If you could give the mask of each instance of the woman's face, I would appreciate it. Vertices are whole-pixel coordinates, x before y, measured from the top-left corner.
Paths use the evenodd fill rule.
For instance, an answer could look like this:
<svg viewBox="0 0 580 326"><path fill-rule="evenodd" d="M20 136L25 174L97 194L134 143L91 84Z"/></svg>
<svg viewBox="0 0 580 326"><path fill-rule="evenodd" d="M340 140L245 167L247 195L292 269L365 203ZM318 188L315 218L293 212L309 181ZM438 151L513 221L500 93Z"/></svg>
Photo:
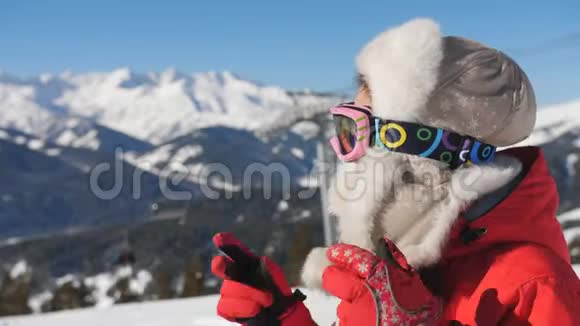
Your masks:
<svg viewBox="0 0 580 326"><path fill-rule="evenodd" d="M369 90L365 83L359 86L357 94L355 97L354 102L355 105L372 107L371 104L371 98Z"/></svg>

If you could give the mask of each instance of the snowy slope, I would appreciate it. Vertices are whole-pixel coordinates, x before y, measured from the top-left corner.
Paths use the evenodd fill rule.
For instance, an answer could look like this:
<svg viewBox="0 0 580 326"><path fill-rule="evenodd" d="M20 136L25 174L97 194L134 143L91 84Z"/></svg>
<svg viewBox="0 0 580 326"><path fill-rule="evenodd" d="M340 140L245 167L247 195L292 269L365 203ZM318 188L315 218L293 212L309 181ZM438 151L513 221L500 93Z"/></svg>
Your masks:
<svg viewBox="0 0 580 326"><path fill-rule="evenodd" d="M73 148L56 145L23 133L0 129L0 219L0 238L38 235L81 226L114 223L124 223L144 218L148 215L151 203L160 196L158 177L148 173L143 175L143 193L137 201L128 187L124 187L115 198L108 200L99 199L91 190L89 183L90 170L97 164L105 163L113 166L113 156L85 149ZM135 168L127 163L121 163L124 173L118 182L113 174L104 174L98 179L107 185L119 182L130 184Z"/></svg>
<svg viewBox="0 0 580 326"><path fill-rule="evenodd" d="M86 149L97 152L112 153L117 147L121 147L126 151L141 153L152 149L154 146L147 142L139 140L122 133L89 121L76 118L63 118L45 122L44 129L29 130L15 129L10 128L6 129L0 127L0 138L18 144L27 146L31 149L40 151L44 150L49 156L54 156L59 155L56 150L50 151L51 148L61 147Z"/></svg>
<svg viewBox="0 0 580 326"><path fill-rule="evenodd" d="M532 135L528 139L517 145L541 145L552 141L569 132L575 132L580 133L580 105L580 100L577 100L544 108L538 111L535 129ZM574 145L580 149L580 134L579 135L578 139Z"/></svg>
<svg viewBox="0 0 580 326"><path fill-rule="evenodd" d="M210 326L237 325L226 321L216 316L215 309L218 299L217 295L198 298L174 300L150 303L120 305L105 309L92 309L78 310L47 314L39 316L6 318L0 319L0 326L76 326L80 325L87 326ZM319 292L304 290L308 297L306 303L318 325L331 325L334 320L337 301Z"/></svg>
<svg viewBox="0 0 580 326"><path fill-rule="evenodd" d="M129 156L129 161L157 175L163 174L163 171L174 170L178 167L187 169L187 179L195 183L208 184L209 171L218 164L227 168L232 177L227 183L237 189L241 187L242 179L248 168L256 164L263 164L267 166L283 163L283 167L289 174L291 182L300 182L301 178L309 174L314 165L314 159L316 155L316 140L306 137L309 133L305 130L295 131L287 126L284 133L267 138L259 137L254 133L246 130L221 127L207 127L177 138L139 156ZM310 133L318 134L318 126L310 121ZM303 122L298 125L305 125L309 122Z"/></svg>
<svg viewBox="0 0 580 326"><path fill-rule="evenodd" d="M275 86L263 86L239 78L228 72L218 73L214 72L186 75L170 69L160 73L138 74L126 69L119 69L111 72L80 74L65 73L58 75L47 75L26 79L0 74L0 127L16 129L43 137L49 132L53 125L72 118L91 121L141 140L156 144L169 140L198 128L219 125L248 129L259 129L296 108L327 107L336 101L336 97L305 92L293 93Z"/></svg>
<svg viewBox="0 0 580 326"><path fill-rule="evenodd" d="M542 147L551 172L557 183L560 196L560 207L559 212L562 213L580 207L580 198L578 195L580 192L580 100L575 100L569 102L540 109L537 115L537 119L535 128L532 134L529 138L515 146L537 145Z"/></svg>
<svg viewBox="0 0 580 326"><path fill-rule="evenodd" d="M289 92L278 87L264 86L241 79L228 72L220 73L211 72L186 75L170 69L161 73L138 74L124 68L102 73L46 75L29 78L19 78L0 72L0 144L2 171L17 187L4 183L4 187L0 187L0 198L4 206L2 212L18 223L1 230L6 234L16 235L31 232L37 229L39 219L45 221L41 228L53 229L62 220L72 219L70 224L82 224L87 218L86 213L73 214L66 199L64 204L56 202L60 198L76 198L89 190L87 173L99 164L113 161L115 148L121 147L125 151L129 172L138 166L157 175L178 162L188 169L191 176L182 183L203 182L198 176L199 168L217 162L225 164L232 169L238 182L241 171L252 162L281 163L288 167L294 182L311 171L314 156L314 142L301 138L308 134L308 128L301 130L301 136L288 131L290 126L304 117L311 117L339 100L335 95L306 92ZM121 214L121 206L133 211L131 217L144 212L128 202L109 212L104 205L98 215L108 217ZM51 197L52 209L42 206L40 198ZM44 189L54 183L59 191L48 192ZM76 185L71 189L60 187L63 183ZM83 200L77 200L77 205L91 207ZM51 165L53 169L40 169L44 165ZM153 202L143 202L144 207L150 207ZM266 139L263 134L277 134ZM217 189L228 186L216 184ZM148 188L159 190L159 185ZM149 200L158 200L152 196Z"/></svg>

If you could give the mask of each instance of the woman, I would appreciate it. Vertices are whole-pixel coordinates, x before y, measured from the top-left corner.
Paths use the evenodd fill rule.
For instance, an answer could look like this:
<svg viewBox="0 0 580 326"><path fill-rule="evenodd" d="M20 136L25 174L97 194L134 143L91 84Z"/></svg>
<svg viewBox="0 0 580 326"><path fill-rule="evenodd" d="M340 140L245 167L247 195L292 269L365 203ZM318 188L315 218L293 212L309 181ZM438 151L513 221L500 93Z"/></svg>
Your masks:
<svg viewBox="0 0 580 326"><path fill-rule="evenodd" d="M416 19L379 35L363 48L356 61L361 83L355 102L331 108L337 127L337 136L331 143L339 158L347 163L340 165L330 192L331 209L338 218L341 243L328 248L313 249L304 266L303 281L310 287L321 288L342 300L337 311L338 324L344 325L580 325L580 282L571 267L567 247L555 215L558 203L556 188L540 149L531 147L514 148L496 153L496 148L514 145L529 136L535 123L536 105L532 86L522 69L503 53L473 41L457 37L442 37L437 23L426 19ZM292 294L279 267L267 258L254 256L230 234L218 234L214 242L229 256L214 258L213 272L225 279L217 312L225 318L250 325L315 325L298 291Z"/></svg>

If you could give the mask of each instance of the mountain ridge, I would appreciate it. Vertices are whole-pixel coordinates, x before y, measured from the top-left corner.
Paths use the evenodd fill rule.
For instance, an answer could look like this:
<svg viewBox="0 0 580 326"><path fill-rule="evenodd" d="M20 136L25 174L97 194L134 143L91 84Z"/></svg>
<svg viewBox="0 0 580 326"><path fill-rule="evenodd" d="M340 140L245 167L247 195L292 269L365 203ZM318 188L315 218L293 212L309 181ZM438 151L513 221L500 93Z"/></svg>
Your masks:
<svg viewBox="0 0 580 326"><path fill-rule="evenodd" d="M171 69L158 73L137 74L125 67L108 72L77 74L67 72L60 74L47 74L22 79L5 73L0 75L0 127L17 129L43 137L51 125L64 118L74 118L88 121L126 134L136 139L154 144L159 144L200 128L218 125L254 130L268 124L296 107L318 106L323 107L329 106L336 101L337 96L308 91L300 92L285 90L279 87L263 85L242 79L230 72L214 72L187 74Z"/></svg>

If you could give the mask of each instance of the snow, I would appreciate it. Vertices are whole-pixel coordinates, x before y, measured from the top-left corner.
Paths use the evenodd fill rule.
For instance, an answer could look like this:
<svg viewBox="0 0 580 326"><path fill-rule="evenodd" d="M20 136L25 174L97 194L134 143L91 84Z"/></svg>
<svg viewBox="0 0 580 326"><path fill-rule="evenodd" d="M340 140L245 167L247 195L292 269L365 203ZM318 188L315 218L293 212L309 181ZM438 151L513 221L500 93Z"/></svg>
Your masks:
<svg viewBox="0 0 580 326"><path fill-rule="evenodd" d="M260 85L240 78L229 72L219 73L215 72L184 74L171 69L158 73L138 74L124 67L110 72L75 74L69 72L58 75L43 75L28 79L13 77L0 79L0 127L11 127L43 138L63 116L74 117L62 125L69 130L77 128L83 120L92 121L134 137L155 144L163 143L197 128L220 125L246 129L257 129L281 119L296 107L307 107L309 111L324 109L338 100L334 98L308 93L290 93L280 87ZM75 136L66 133L60 141L71 142ZM94 147L95 143L86 138L82 143Z"/></svg>
<svg viewBox="0 0 580 326"><path fill-rule="evenodd" d="M78 282L78 278L71 274L67 274L67 275L61 277L57 279L56 280L55 282L57 286L61 286L67 283L72 283L75 285L77 285L79 281Z"/></svg>
<svg viewBox="0 0 580 326"><path fill-rule="evenodd" d="M297 158L302 159L304 159L305 155L303 150L299 148L293 147L295 148L291 148L290 152Z"/></svg>
<svg viewBox="0 0 580 326"><path fill-rule="evenodd" d="M320 127L315 123L311 121L301 121L293 126L290 131L302 137L306 140L308 140L312 139L318 135L320 131Z"/></svg>
<svg viewBox="0 0 580 326"><path fill-rule="evenodd" d="M208 184L217 189L219 189L223 190L227 192L239 192L242 190L242 186L237 184L234 184L228 181L229 180L222 179L216 176L212 176L209 180ZM203 180L199 180L202 181L203 183Z"/></svg>
<svg viewBox="0 0 580 326"><path fill-rule="evenodd" d="M118 305L112 307L83 309L31 316L0 318L0 325L5 326L75 326L79 325L88 326L212 326L238 325L226 321L218 317L215 312L219 296L212 295L198 298L170 300L147 303L128 304ZM306 303L316 322L320 325L330 325L335 321L337 300L317 291L302 290L308 297Z"/></svg>
<svg viewBox="0 0 580 326"><path fill-rule="evenodd" d="M10 135L5 131L4 130L0 130L0 139L4 139L6 140L10 139Z"/></svg>
<svg viewBox="0 0 580 326"><path fill-rule="evenodd" d="M23 260L19 261L14 265L10 271L10 277L11 279L15 279L26 274L29 270L29 268L27 262Z"/></svg>
<svg viewBox="0 0 580 326"><path fill-rule="evenodd" d="M238 224L242 223L246 220L245 219L244 215L241 214L237 216L235 220L235 223Z"/></svg>
<svg viewBox="0 0 580 326"><path fill-rule="evenodd" d="M14 142L17 144L18 144L22 145L26 143L27 141L26 137L22 136L18 136L14 138Z"/></svg>
<svg viewBox="0 0 580 326"><path fill-rule="evenodd" d="M281 145L283 144L279 144L275 145L272 149L272 153L275 154L279 154L283 146Z"/></svg>
<svg viewBox="0 0 580 326"><path fill-rule="evenodd" d="M576 175L576 171L575 166L579 159L579 155L575 153L571 153L573 154L569 154L566 159L566 167L568 171L568 174L572 177Z"/></svg>
<svg viewBox="0 0 580 326"><path fill-rule="evenodd" d="M33 313L40 313L42 308L42 305L53 298L53 295L49 290L42 292L31 296L28 301L28 305L31 309ZM2 325L1 322L0 325Z"/></svg>
<svg viewBox="0 0 580 326"><path fill-rule="evenodd" d="M173 144L166 144L138 158L139 166L143 165L144 166L153 166L160 162L167 162L171 159L173 151L175 150Z"/></svg>
<svg viewBox="0 0 580 326"><path fill-rule="evenodd" d="M83 135L75 135L74 140L69 144L67 145L74 147L88 148L93 150L97 150L98 149L100 145L100 141L98 139L98 131L96 130L90 130L89 132ZM60 145L64 145L66 144L62 144Z"/></svg>
<svg viewBox="0 0 580 326"><path fill-rule="evenodd" d="M65 145L65 146L71 143L75 140L76 136L74 132L71 130L65 130L56 140L56 142L59 144Z"/></svg>
<svg viewBox="0 0 580 326"><path fill-rule="evenodd" d="M129 279L129 289L136 294L143 294L146 288L152 279L151 274L147 271L142 270L133 275L133 268L129 266L125 266L118 268L114 273L104 273L88 277L84 281L85 285L90 288L94 288L93 294L93 298L96 302L96 308L105 308L113 306L115 301L113 297L109 296L108 292L112 287L115 284L121 279Z"/></svg>
<svg viewBox="0 0 580 326"><path fill-rule="evenodd" d="M43 148L45 144L43 143L45 142L39 139L33 139L28 142L28 148L32 150L36 150L37 151Z"/></svg>
<svg viewBox="0 0 580 326"><path fill-rule="evenodd" d="M312 212L308 210L302 210L301 213L290 218L290 221L293 223L297 223L305 219L309 219L312 215Z"/></svg>
<svg viewBox="0 0 580 326"><path fill-rule="evenodd" d="M146 288L152 280L152 276L149 271L144 270L137 272L136 278L130 280L129 285L129 289L130 289L132 293L138 294L140 295L144 293Z"/></svg>
<svg viewBox="0 0 580 326"><path fill-rule="evenodd" d="M61 154L61 150L57 148L50 148L45 151L45 154L48 156L57 156Z"/></svg>
<svg viewBox="0 0 580 326"><path fill-rule="evenodd" d="M565 103L548 107L538 110L535 129L530 137L517 145L518 146L535 145L540 145L551 141L569 131L580 127L580 100L577 100Z"/></svg>
<svg viewBox="0 0 580 326"><path fill-rule="evenodd" d="M194 146L184 146L180 148L179 149L174 155L172 158L172 162L185 163L187 160L192 159L202 154L203 154L203 147L199 146L200 145L196 145Z"/></svg>
<svg viewBox="0 0 580 326"><path fill-rule="evenodd" d="M319 176L311 173L312 174L301 177L297 180L297 184L304 188L311 188L309 189L317 188L320 184Z"/></svg>
<svg viewBox="0 0 580 326"><path fill-rule="evenodd" d="M114 305L114 299L107 295L108 290L113 286L117 279L108 274L99 274L99 275L85 279L85 285L96 288L95 294L96 308L101 308L110 307Z"/></svg>
<svg viewBox="0 0 580 326"><path fill-rule="evenodd" d="M561 214L557 217L559 222L562 223L573 221L580 221L580 208L577 208ZM563 230L564 238L568 244L575 240L580 240L580 227L571 227Z"/></svg>
<svg viewBox="0 0 580 326"><path fill-rule="evenodd" d="M578 208L566 212L562 214L558 215L558 219L560 223L564 223L568 221L575 220L580 220L580 208Z"/></svg>
<svg viewBox="0 0 580 326"><path fill-rule="evenodd" d="M11 78L3 78L0 82L0 127L17 129L23 132L31 134L41 131L46 131L48 125L55 121L55 114L37 103L35 98L37 93L33 85Z"/></svg>
<svg viewBox="0 0 580 326"><path fill-rule="evenodd" d="M278 205L277 208L277 209L279 212L283 212L287 210L288 210L289 206L288 202L284 200L281 200Z"/></svg>
<svg viewBox="0 0 580 326"><path fill-rule="evenodd" d="M71 118L73 119L69 119L66 123L66 127L72 129L73 129L78 126L80 121L76 118Z"/></svg>
<svg viewBox="0 0 580 326"><path fill-rule="evenodd" d="M569 243L575 239L580 239L580 227L575 227L573 228L569 228L565 230L563 230L564 236L565 239L567 243Z"/></svg>

